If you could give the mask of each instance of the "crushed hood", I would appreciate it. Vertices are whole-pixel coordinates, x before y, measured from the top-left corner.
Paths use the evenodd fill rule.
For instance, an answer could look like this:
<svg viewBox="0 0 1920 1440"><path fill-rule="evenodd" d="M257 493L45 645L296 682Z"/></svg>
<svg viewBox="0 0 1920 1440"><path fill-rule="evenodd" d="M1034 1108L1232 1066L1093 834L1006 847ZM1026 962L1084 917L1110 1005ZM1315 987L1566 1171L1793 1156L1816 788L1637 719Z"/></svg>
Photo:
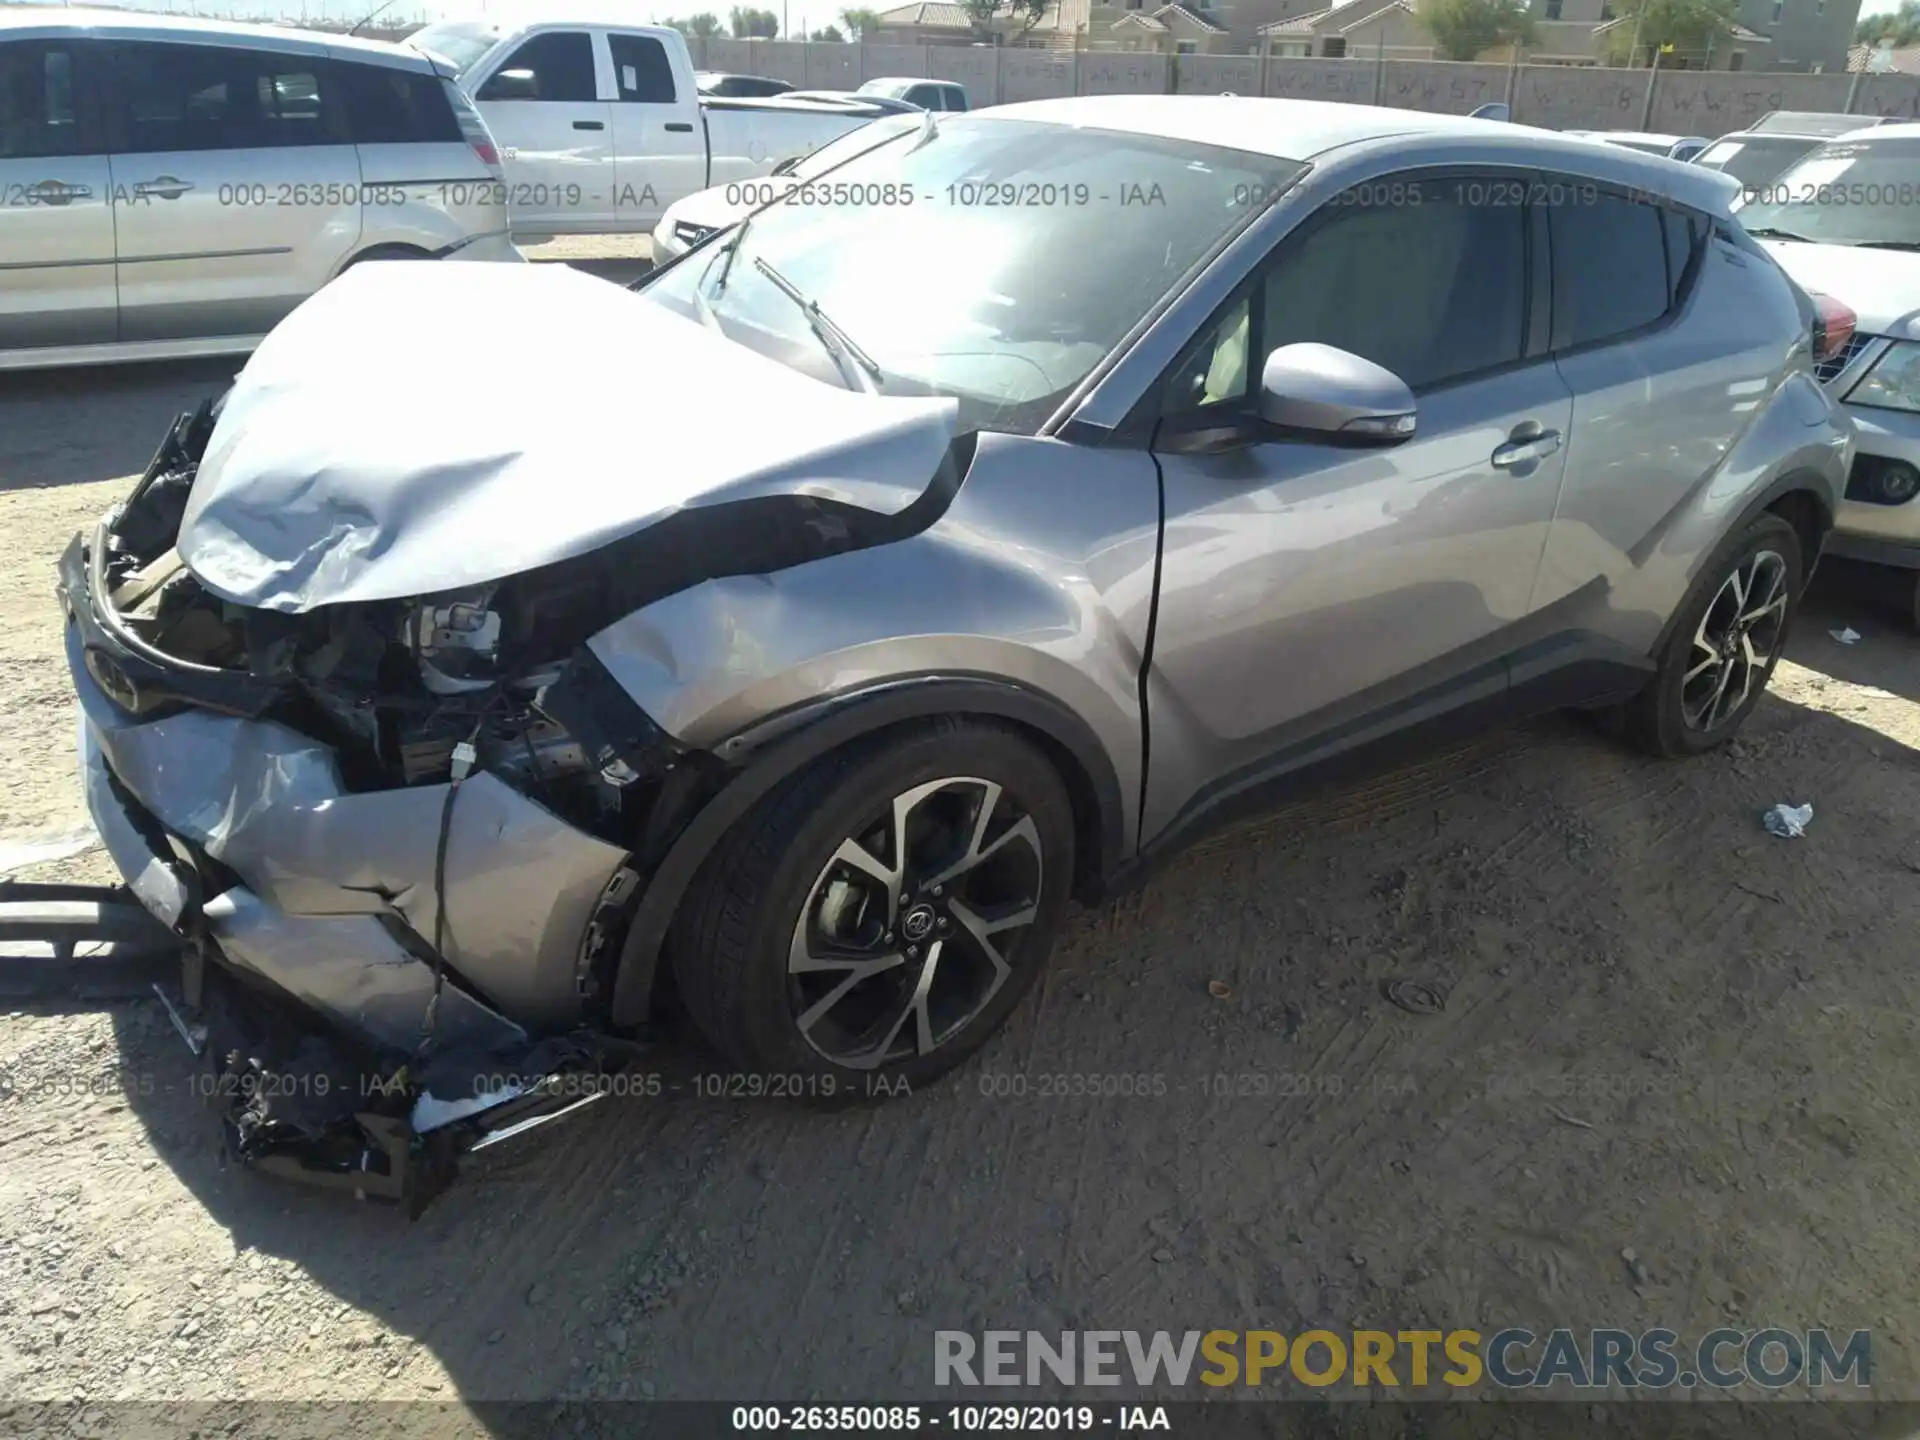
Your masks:
<svg viewBox="0 0 1920 1440"><path fill-rule="evenodd" d="M872 397L813 380L618 286L564 267L383 262L357 266L303 304L262 342L230 391L198 470L177 547L207 589L236 604L293 614L328 604L392 600L470 588L594 551L684 509L776 495L809 495L895 516L928 489L953 438L958 406L951 400Z"/></svg>
<svg viewBox="0 0 1920 1440"><path fill-rule="evenodd" d="M1760 242L1803 289L1828 295L1855 310L1860 334L1920 339L1920 253L1840 245L1764 239Z"/></svg>

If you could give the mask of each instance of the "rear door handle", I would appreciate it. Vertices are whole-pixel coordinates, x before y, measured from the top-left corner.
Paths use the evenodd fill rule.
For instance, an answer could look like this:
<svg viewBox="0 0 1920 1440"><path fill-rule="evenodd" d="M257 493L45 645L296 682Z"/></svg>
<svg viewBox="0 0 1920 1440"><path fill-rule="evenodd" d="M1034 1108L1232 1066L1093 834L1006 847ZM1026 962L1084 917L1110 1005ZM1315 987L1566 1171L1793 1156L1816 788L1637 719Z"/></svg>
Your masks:
<svg viewBox="0 0 1920 1440"><path fill-rule="evenodd" d="M683 133L691 133L693 127L691 123L685 122L667 122L664 127L668 132Z"/></svg>
<svg viewBox="0 0 1920 1440"><path fill-rule="evenodd" d="M1540 431L1530 437L1513 440L1497 448L1492 454L1491 463L1496 468L1508 469L1549 457L1560 449L1561 439L1558 431Z"/></svg>
<svg viewBox="0 0 1920 1440"><path fill-rule="evenodd" d="M135 183L134 192L136 198L159 198L174 200L195 188L193 184L168 175L163 175L152 180Z"/></svg>
<svg viewBox="0 0 1920 1440"><path fill-rule="evenodd" d="M574 130L585 131L601 131L605 129L605 123L600 121L577 120L572 122Z"/></svg>
<svg viewBox="0 0 1920 1440"><path fill-rule="evenodd" d="M76 200L92 199L93 193L90 187L56 180L46 180L29 186L23 194L31 205L64 206Z"/></svg>

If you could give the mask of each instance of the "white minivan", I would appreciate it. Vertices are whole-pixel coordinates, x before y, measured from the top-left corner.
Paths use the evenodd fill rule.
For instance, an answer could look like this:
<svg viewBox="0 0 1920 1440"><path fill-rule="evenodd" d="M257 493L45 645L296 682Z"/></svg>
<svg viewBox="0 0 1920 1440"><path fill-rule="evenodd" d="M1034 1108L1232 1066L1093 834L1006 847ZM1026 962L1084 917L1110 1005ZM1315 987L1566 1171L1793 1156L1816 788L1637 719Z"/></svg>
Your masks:
<svg viewBox="0 0 1920 1440"><path fill-rule="evenodd" d="M111 11L0 8L0 370L249 352L289 311L350 265L370 259L522 260L511 240L499 158L480 115L431 61L404 47L292 30Z"/></svg>

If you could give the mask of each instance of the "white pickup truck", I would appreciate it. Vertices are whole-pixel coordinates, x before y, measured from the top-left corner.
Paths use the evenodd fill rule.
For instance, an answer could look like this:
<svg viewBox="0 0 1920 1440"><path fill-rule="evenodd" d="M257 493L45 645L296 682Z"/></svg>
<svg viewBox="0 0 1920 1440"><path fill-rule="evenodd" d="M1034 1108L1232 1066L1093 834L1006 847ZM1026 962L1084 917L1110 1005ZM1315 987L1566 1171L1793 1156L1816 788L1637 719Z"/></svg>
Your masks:
<svg viewBox="0 0 1920 1440"><path fill-rule="evenodd" d="M859 105L824 101L702 98L684 37L675 29L546 19L535 22L456 21L431 24L409 37L408 43L436 60L476 104L500 148L514 240L525 243L560 235L650 231L673 202L715 185L757 177L874 118Z"/></svg>

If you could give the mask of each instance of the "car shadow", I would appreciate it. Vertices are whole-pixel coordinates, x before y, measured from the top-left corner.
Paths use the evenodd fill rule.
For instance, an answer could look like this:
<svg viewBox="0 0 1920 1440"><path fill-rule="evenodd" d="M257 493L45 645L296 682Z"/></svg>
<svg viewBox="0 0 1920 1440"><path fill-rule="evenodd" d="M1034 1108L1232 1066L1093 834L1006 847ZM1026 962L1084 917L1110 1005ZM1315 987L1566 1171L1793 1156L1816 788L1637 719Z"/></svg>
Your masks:
<svg viewBox="0 0 1920 1440"><path fill-rule="evenodd" d="M1749 720L1750 752L1672 764L1633 755L1567 718L1501 732L1374 779L1307 798L1205 841L1126 899L1072 916L1042 982L982 1055L923 1093L837 1114L706 1086L714 1062L691 1044L662 1052L660 1094L618 1096L482 1156L419 1220L224 1167L184 1049L156 1005L114 1009L124 1065L159 1082L128 1100L151 1147L240 1249L290 1262L333 1296L425 1347L495 1434L536 1434L554 1418L490 1401L893 1399L931 1396L934 1331L1270 1324L1286 1333L1339 1316L1451 1314L1460 1321L1596 1324L1623 1236L1668 1265L1658 1321L1697 1334L1723 1322L1725 1237L1811 1204L1852 1247L1904 1246L1908 1214L1834 1213L1840 1198L1904 1195L1903 1104L1838 1106L1851 1084L1878 1095L1904 1028L1871 1033L1870 1014L1908 1009L1911 899L1909 814L1920 797L1920 754L1858 723L1769 697ZM1796 1261L1769 1271L1753 1302L1773 1314L1827 1314L1832 1266ZM1759 811L1811 775L1821 778L1811 838L1778 842L1759 827ZM1518 1082L1568 1065L1669 1088L1546 1092ZM1443 998L1438 1012L1410 1013L1388 994L1406 976ZM1734 1079L1755 1062L1796 1079L1779 1094ZM1830 1122L1839 1138L1810 1164L1800 1150ZM1878 1317L1889 1290L1848 1310ZM1845 967L1808 963L1839 946Z"/></svg>
<svg viewBox="0 0 1920 1440"><path fill-rule="evenodd" d="M1915 572L1847 560L1824 558L1803 602L1786 655L1835 679L1879 689L1912 701L1920 701L1920 638L1911 615ZM1847 644L1834 634L1851 630L1858 638Z"/></svg>
<svg viewBox="0 0 1920 1440"><path fill-rule="evenodd" d="M133 364L0 374L0 433L7 435L5 470L0 472L0 492L50 488L136 476L146 469L170 422L180 413L224 391L245 360L238 356L216 359Z"/></svg>

